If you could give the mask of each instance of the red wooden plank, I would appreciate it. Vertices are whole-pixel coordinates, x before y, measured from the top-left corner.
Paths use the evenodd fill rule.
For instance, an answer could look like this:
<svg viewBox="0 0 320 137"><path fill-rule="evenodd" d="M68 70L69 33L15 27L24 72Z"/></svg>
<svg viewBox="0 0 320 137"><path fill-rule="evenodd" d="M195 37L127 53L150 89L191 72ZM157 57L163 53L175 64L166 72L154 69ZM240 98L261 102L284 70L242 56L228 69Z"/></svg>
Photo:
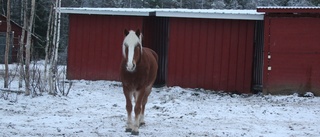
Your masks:
<svg viewBox="0 0 320 137"><path fill-rule="evenodd" d="M234 91L238 90L236 88L237 70L238 68L237 64L238 56L238 52L239 42L238 37L240 33L239 32L239 21L235 21L237 20L231 22L230 42L229 57L230 57L229 59L228 76L228 80L227 91Z"/></svg>
<svg viewBox="0 0 320 137"><path fill-rule="evenodd" d="M246 21L240 21L239 24L239 31L238 40L239 38L238 44L239 48L238 46L237 66L236 84L236 90L241 91L245 90L244 89L244 78L248 76L245 75L245 69L246 63L245 65L246 49L246 43L247 35L245 35L247 32Z"/></svg>
<svg viewBox="0 0 320 137"><path fill-rule="evenodd" d="M75 63L76 63L74 67L76 67L77 71L75 71L76 79L81 79L82 77L82 50L81 50L83 47L83 40L82 36L84 32L84 27L79 27L77 31L76 37L77 41L76 39L76 45L73 46L77 49L74 49L75 54L76 52L74 59ZM82 26L85 25L83 20L84 19L79 16L81 15L77 15L78 21L77 19L78 23L77 21L78 26Z"/></svg>
<svg viewBox="0 0 320 137"><path fill-rule="evenodd" d="M221 72L222 54L222 47L224 46L223 43L223 39L224 39L222 35L224 23L223 20L217 20L215 32L215 36L214 47L214 60L213 79L213 84L212 88L218 90L222 90L222 88L220 86L221 80L220 82Z"/></svg>
<svg viewBox="0 0 320 137"><path fill-rule="evenodd" d="M200 21L200 25L199 38L200 40L197 49L198 47L199 53L198 51L199 56L198 61L198 77L197 84L198 82L198 87L205 87L206 83L205 81L209 81L212 79L206 79L206 69L212 69L212 62L208 62L207 59L208 41L208 24L209 20L203 20L205 19L201 20ZM212 25L211 23L210 25Z"/></svg>
<svg viewBox="0 0 320 137"><path fill-rule="evenodd" d="M122 54L121 49L120 51L119 48L120 46L122 49L122 44L124 36L123 31L124 27L122 21L123 16L109 16L110 20L109 21L110 23L108 27L110 28L109 35L110 40L109 43L109 50L108 55L109 53L109 57L106 61L108 64L108 79L113 80L114 80L118 79L116 74L120 68L120 62L117 63L118 60L117 57L118 54ZM116 67L117 65L117 69Z"/></svg>
<svg viewBox="0 0 320 137"><path fill-rule="evenodd" d="M190 44L190 48L189 61L190 61L186 67L189 67L190 69L190 82L189 86L194 88L197 87L198 87L198 81L197 81L199 73L199 67L202 67L198 65L199 52L199 48L204 48L200 45L199 44L199 38L201 34L200 33L200 20L198 19L192 19L191 24L192 29L190 33L189 31L190 36L191 34L192 40Z"/></svg>
<svg viewBox="0 0 320 137"><path fill-rule="evenodd" d="M254 21L247 21L247 31L246 36L247 34L246 45L246 51L245 68L244 86L243 94L244 93L250 93L251 91L252 73L253 55L253 50L254 32Z"/></svg>
<svg viewBox="0 0 320 137"><path fill-rule="evenodd" d="M83 45L82 40L83 28L79 28L77 31L76 37L80 39L80 40L76 42L76 45L74 45L75 49L74 48L75 55L74 60L75 64L74 67L76 67L77 71L75 71L75 74L77 79L81 79L82 68L81 64L82 66L82 58L80 58L82 54L80 49L81 49ZM78 26L80 26L84 25L82 20L79 15L78 17L77 15ZM79 57L78 59L76 58Z"/></svg>
<svg viewBox="0 0 320 137"><path fill-rule="evenodd" d="M108 67L109 65L106 60L109 59L109 47L111 47L107 45L109 45L110 38L109 40L109 33L107 32L110 32L109 21L111 19L106 16L102 16L103 21L102 22L102 30L101 28L102 33L101 38L102 36L101 42L102 40L101 58L101 66L102 71L101 75L103 78L101 79L105 79L109 78L108 71Z"/></svg>
<svg viewBox="0 0 320 137"><path fill-rule="evenodd" d="M69 32L69 44L68 49L67 68L67 79L74 79L75 77L76 71L75 67L74 67L76 63L75 61L76 51L75 53L76 38L77 30L79 29L75 29L78 27L77 20L76 16L74 15L69 15L69 25L70 23Z"/></svg>
<svg viewBox="0 0 320 137"><path fill-rule="evenodd" d="M216 32L215 34L216 28L216 20L207 20L207 31L205 36L207 40L206 47L207 45L206 52L206 59L205 64L206 62L205 73L205 83L204 88L208 89L212 89L213 87L213 75L215 62L214 61L214 52L215 52L214 48L216 45L214 44L216 36Z"/></svg>
<svg viewBox="0 0 320 137"><path fill-rule="evenodd" d="M179 35L174 35L176 36L169 35L173 37L171 39L177 42L177 44L171 46L176 46L177 49L174 56L175 56L176 60L176 64L174 65L176 74L173 75L177 75L175 77L175 84L182 86L183 82L184 70L183 72L184 64L184 59L185 49L182 47L185 45L185 41L180 39L183 38L184 38L186 34L185 33L185 27L186 25L184 21L180 19L175 19L175 25L171 25L178 28Z"/></svg>
<svg viewBox="0 0 320 137"><path fill-rule="evenodd" d="M86 77L90 80L96 80L96 76L94 75L95 69L95 65L97 65L98 64L95 59L94 57L95 55L95 51L97 47L96 34L95 28L98 27L96 23L96 16L98 15L91 15L90 14L89 19L90 20L87 25L88 29L86 33L88 40L88 42L86 46L87 48L87 56L84 57L87 58L87 73Z"/></svg>
<svg viewBox="0 0 320 137"><path fill-rule="evenodd" d="M220 67L221 71L220 83L219 87L222 89L227 90L228 88L228 75L229 65L230 51L229 53L230 47L230 40L231 30L230 25L231 27L231 21L227 20L224 20L223 30L222 34L223 38L222 48L221 69Z"/></svg>
<svg viewBox="0 0 320 137"><path fill-rule="evenodd" d="M170 29L171 28L169 33L171 37L169 38L168 61L168 69L167 84L168 86L172 86L176 85L176 77L178 74L177 70L176 72L177 66L177 58L180 56L177 56L178 50L178 46L179 42L176 39L176 38L179 34L180 36L179 31L180 33L179 28L178 22L176 18L170 18L169 25Z"/></svg>
<svg viewBox="0 0 320 137"><path fill-rule="evenodd" d="M190 71L192 70L191 69L190 66L194 64L191 64L192 55L191 57L192 52L192 45L194 38L192 35L193 30L193 26L192 19L185 19L186 28L184 28L185 30L184 35L186 36L182 39L180 39L178 40L185 41L184 46L183 45L179 45L184 47L180 47L184 49L183 54L184 52L183 61L183 65L182 72L183 70L183 75L181 80L183 80L183 84L181 84L185 87L189 87L191 88L193 86L189 86L192 84L192 80L190 78L190 73L194 73ZM186 29L187 28L189 29Z"/></svg>
<svg viewBox="0 0 320 137"><path fill-rule="evenodd" d="M94 59L96 62L93 75L95 75L95 80L99 80L103 79L102 59L102 52L101 52L103 48L103 39L104 39L102 34L103 28L102 30L103 25L102 23L103 19L102 16L97 16L96 19L96 28L95 26L96 37L95 35L96 46L95 50Z"/></svg>

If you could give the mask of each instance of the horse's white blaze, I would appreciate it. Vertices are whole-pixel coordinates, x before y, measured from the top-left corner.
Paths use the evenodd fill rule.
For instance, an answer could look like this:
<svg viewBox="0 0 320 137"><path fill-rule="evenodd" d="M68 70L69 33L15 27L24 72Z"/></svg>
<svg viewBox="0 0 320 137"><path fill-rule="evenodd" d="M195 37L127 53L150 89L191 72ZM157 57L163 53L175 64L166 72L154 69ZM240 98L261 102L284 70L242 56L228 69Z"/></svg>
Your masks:
<svg viewBox="0 0 320 137"><path fill-rule="evenodd" d="M128 49L128 55L127 70L130 71L134 71L135 67L135 65L134 67L135 62L133 62L134 52L134 48L136 47L132 46L129 46Z"/></svg>
<svg viewBox="0 0 320 137"><path fill-rule="evenodd" d="M126 48L128 48L128 55L127 66L127 70L131 72L135 70L135 62L133 62L134 52L135 46L140 45L141 52L142 54L142 35L141 35L138 37L135 33L134 31L130 30L128 35L125 37L122 48L123 56L126 57Z"/></svg>

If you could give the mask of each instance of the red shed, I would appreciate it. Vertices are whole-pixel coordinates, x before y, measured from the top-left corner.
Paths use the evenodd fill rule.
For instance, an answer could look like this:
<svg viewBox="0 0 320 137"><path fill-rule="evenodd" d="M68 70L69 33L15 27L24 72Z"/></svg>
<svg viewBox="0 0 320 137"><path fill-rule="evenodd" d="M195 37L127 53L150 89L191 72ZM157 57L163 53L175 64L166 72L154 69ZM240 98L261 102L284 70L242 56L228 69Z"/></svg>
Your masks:
<svg viewBox="0 0 320 137"><path fill-rule="evenodd" d="M143 45L155 50L159 55L159 59L158 84L165 84L169 86L177 86L195 88L200 88L245 93L251 92L252 88L255 84L253 76L255 46L257 46L257 36L263 35L257 32L258 24L263 19L263 15L253 10L198 10L176 9L123 9L105 8L101 9L97 8L61 8L61 13L69 13L69 28L68 70L67 75L68 79L109 80L119 80L119 66L121 58L121 46L123 38L123 30L126 28L142 28L144 36Z"/></svg>
<svg viewBox="0 0 320 137"><path fill-rule="evenodd" d="M119 69L120 67L122 42L124 37L124 29L131 29L142 28L144 16L149 16L149 12L131 9L115 9L83 8L64 8L60 11L63 13L69 13L69 39L67 69L67 78L70 79L102 80L119 80Z"/></svg>
<svg viewBox="0 0 320 137"><path fill-rule="evenodd" d="M259 12L265 12L265 18L264 22L265 26L264 31L265 31L264 44L264 56L263 89L264 93L281 94L287 94L298 93L303 94L309 91L318 96L320 95L320 7L260 7L256 10Z"/></svg>
<svg viewBox="0 0 320 137"><path fill-rule="evenodd" d="M9 63L13 62L17 62L17 55L19 48L19 43L21 35L22 29L21 27L12 21L11 22L11 42L9 59ZM6 37L7 25L6 21L7 19L5 16L1 15L0 16L0 63L4 63L4 58L6 42Z"/></svg>

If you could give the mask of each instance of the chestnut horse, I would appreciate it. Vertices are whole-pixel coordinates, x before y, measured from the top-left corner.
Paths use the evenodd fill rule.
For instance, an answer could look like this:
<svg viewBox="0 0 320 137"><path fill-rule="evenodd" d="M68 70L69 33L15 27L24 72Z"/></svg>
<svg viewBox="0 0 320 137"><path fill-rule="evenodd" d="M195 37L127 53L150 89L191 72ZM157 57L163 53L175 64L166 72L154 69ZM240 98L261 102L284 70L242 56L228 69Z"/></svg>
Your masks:
<svg viewBox="0 0 320 137"><path fill-rule="evenodd" d="M124 32L125 36L122 47L123 54L123 58L121 64L121 71L120 69L121 81L123 86L123 90L126 100L127 119L126 132L131 132L132 135L138 135L139 133L138 129L140 125L144 125L145 123L144 118L145 106L147 102L149 94L151 93L151 90L156 78L158 66L157 62L158 60L158 55L152 50L148 48L142 47L142 35L138 29L136 32L131 30L130 31L126 30ZM132 97L134 97L135 102L134 111L135 115L133 124L132 121L131 114L133 106L132 105Z"/></svg>

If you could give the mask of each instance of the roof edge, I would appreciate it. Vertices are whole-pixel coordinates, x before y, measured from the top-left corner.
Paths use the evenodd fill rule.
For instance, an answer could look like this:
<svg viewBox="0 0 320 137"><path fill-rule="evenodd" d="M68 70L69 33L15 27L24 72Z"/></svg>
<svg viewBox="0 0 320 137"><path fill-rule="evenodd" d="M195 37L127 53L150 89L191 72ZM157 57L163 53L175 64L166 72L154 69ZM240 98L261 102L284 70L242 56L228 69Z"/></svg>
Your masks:
<svg viewBox="0 0 320 137"><path fill-rule="evenodd" d="M288 7L282 6L275 6L271 7L257 7L257 12L274 13L320 13L320 7L305 7L289 6Z"/></svg>

